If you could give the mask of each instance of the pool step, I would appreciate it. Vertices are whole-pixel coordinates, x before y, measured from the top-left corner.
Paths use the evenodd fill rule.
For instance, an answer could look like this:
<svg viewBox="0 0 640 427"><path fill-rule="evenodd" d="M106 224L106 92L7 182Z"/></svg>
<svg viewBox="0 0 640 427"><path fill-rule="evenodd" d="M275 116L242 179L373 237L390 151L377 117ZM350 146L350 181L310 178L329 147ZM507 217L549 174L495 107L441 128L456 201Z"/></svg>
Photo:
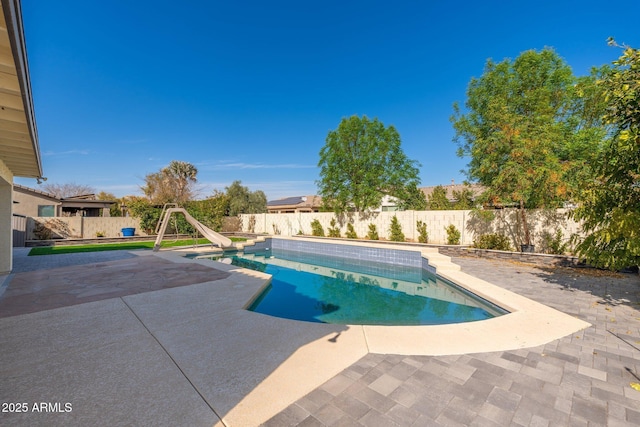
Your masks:
<svg viewBox="0 0 640 427"><path fill-rule="evenodd" d="M264 237L260 236L257 237L246 241L242 243L235 243L235 246L238 251L243 250L245 247L250 246L254 246L256 243L263 242L266 240Z"/></svg>
<svg viewBox="0 0 640 427"><path fill-rule="evenodd" d="M460 271L460 266L451 262L451 257L444 255L440 254L437 250L434 252L430 250L428 251L422 250L421 252L423 257L427 259L430 265L436 269L436 271Z"/></svg>

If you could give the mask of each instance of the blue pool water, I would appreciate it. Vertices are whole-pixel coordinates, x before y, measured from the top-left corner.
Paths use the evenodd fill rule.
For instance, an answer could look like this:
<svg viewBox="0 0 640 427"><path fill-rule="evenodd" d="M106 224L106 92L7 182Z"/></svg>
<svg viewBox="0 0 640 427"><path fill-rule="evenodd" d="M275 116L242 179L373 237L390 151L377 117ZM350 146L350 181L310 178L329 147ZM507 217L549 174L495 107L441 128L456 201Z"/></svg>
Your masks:
<svg viewBox="0 0 640 427"><path fill-rule="evenodd" d="M238 266L264 272L272 275L272 282L250 305L249 310L269 315L303 321L339 324L399 325L424 325L458 323L482 320L505 314L505 311L419 268L369 262L349 266L349 259L308 254L290 253L281 250L246 254L240 253L214 256Z"/></svg>

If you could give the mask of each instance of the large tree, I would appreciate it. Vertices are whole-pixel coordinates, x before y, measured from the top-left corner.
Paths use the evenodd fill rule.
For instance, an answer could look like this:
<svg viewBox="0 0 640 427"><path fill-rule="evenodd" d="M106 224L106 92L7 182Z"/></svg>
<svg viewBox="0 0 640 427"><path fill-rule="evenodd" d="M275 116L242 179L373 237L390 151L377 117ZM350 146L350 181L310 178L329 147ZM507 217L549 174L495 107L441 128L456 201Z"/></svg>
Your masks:
<svg viewBox="0 0 640 427"><path fill-rule="evenodd" d="M551 48L540 51L531 50L524 52L513 61L507 59L499 63L488 60L482 77L471 79L467 92L466 111L464 112L454 103L454 114L451 119L456 133L455 140L459 146L458 154L462 157L468 156L470 161L466 172L470 180L479 182L487 188L482 201L495 205L513 205L518 207L523 231L523 243L531 245L531 236L525 208L556 207L569 198L569 187L564 178L565 174L571 167L571 154L566 147L567 141L582 140L576 136L578 121L573 118L579 113L576 109L576 80L569 66Z"/></svg>
<svg viewBox="0 0 640 427"><path fill-rule="evenodd" d="M104 191L102 191L96 195L97 200L110 201L116 202L110 206L110 217L122 217L122 212L121 206L122 204L122 200L116 197L113 193L109 193Z"/></svg>
<svg viewBox="0 0 640 427"><path fill-rule="evenodd" d="M241 181L236 180L229 186L225 188L228 201L228 216L236 216L240 214L248 214L263 213L267 211L267 202L265 193L261 190L251 191L246 186L242 186Z"/></svg>
<svg viewBox="0 0 640 427"><path fill-rule="evenodd" d="M583 221L583 229L588 235L578 246L578 253L594 265L614 269L640 265L640 50L625 46L622 56L609 68L605 68L600 82L607 108L604 118L608 125L613 127L612 137L608 141L596 163L594 176L584 182L586 190L582 193L581 203L574 213L576 219Z"/></svg>
<svg viewBox="0 0 640 427"><path fill-rule="evenodd" d="M432 192L428 198L428 205L430 210L447 210L452 209L452 205L448 198L446 189L443 186L439 185L434 188Z"/></svg>
<svg viewBox="0 0 640 427"><path fill-rule="evenodd" d="M466 186L459 190L453 190L452 193L454 200L455 200L453 204L452 209L457 210L469 210L474 208L475 204L475 197L473 191L467 186Z"/></svg>
<svg viewBox="0 0 640 427"><path fill-rule="evenodd" d="M145 177L145 185L140 188L153 204L174 203L183 204L194 198L195 194L194 184L197 182L197 175L198 171L195 166L187 162L174 160L166 167L157 172L149 174Z"/></svg>
<svg viewBox="0 0 640 427"><path fill-rule="evenodd" d="M402 150L400 136L394 126L385 127L377 118L371 120L366 117L352 116L341 121L337 129L329 132L324 146L320 152L320 159L318 165L321 169L318 184L319 192L325 204L337 213L352 210L360 212L380 206L384 196L388 195L396 198L401 206L424 205L424 199L420 200L417 190L419 169L417 162L408 158Z"/></svg>

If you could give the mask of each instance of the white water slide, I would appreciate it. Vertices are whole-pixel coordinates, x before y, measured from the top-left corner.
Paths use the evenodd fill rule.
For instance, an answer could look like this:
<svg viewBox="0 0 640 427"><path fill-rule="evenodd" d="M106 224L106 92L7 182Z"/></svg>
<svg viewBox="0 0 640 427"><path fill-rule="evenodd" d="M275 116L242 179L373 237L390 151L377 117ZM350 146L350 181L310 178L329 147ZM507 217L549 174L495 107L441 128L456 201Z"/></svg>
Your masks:
<svg viewBox="0 0 640 427"><path fill-rule="evenodd" d="M192 217L184 208L174 207L168 208L167 208L166 204L156 230L157 236L153 250L158 251L171 216L174 213L182 213L185 217L186 221L194 227L201 235L212 243L216 244L220 247L229 247L232 245L232 241L228 238L212 230Z"/></svg>

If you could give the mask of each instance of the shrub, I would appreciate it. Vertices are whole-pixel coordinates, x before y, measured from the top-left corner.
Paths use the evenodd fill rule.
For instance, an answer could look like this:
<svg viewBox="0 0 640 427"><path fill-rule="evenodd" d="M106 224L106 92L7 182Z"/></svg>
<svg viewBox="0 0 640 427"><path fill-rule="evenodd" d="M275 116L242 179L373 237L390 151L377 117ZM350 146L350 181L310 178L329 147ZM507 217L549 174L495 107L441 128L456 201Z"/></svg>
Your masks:
<svg viewBox="0 0 640 427"><path fill-rule="evenodd" d="M372 223L370 223L368 227L369 229L367 236L369 240L379 240L379 236L378 234L376 225Z"/></svg>
<svg viewBox="0 0 640 427"><path fill-rule="evenodd" d="M332 218L330 222L330 226L328 229L328 236L331 237L337 237L337 238L341 237L339 226L338 228L337 225L335 218Z"/></svg>
<svg viewBox="0 0 640 427"><path fill-rule="evenodd" d="M154 234L156 226L160 218L161 209L154 206L146 199L139 197L133 197L127 200L127 208L132 217L140 219L140 227L146 234Z"/></svg>
<svg viewBox="0 0 640 427"><path fill-rule="evenodd" d="M391 221L390 230L389 228L390 234L390 240L393 241L400 242L404 242L405 240L405 235L403 234L401 226L397 218L398 217L394 215L394 216Z"/></svg>
<svg viewBox="0 0 640 427"><path fill-rule="evenodd" d="M427 225L425 222L418 220L417 223L418 238L418 242L423 243L428 243L428 238Z"/></svg>
<svg viewBox="0 0 640 427"><path fill-rule="evenodd" d="M312 231L312 235L314 236L318 236L323 237L325 236L324 230L319 220L318 219L314 219L311 224Z"/></svg>
<svg viewBox="0 0 640 427"><path fill-rule="evenodd" d="M445 228L447 235L447 244L452 245L456 245L460 244L460 240L461 234L459 230L452 224L449 225L449 226Z"/></svg>
<svg viewBox="0 0 640 427"><path fill-rule="evenodd" d="M357 239L358 237L355 231L354 227L352 223L348 223L347 225L346 238L353 239Z"/></svg>
<svg viewBox="0 0 640 427"><path fill-rule="evenodd" d="M551 254L562 255L566 252L568 247L567 242L564 242L563 235L562 231L558 228L553 235L548 232L544 232L542 237L545 250L545 252Z"/></svg>
<svg viewBox="0 0 640 427"><path fill-rule="evenodd" d="M474 247L481 249L488 249L508 251L513 251L508 237L500 234L492 233L487 234L483 234L477 237L474 241Z"/></svg>
<svg viewBox="0 0 640 427"><path fill-rule="evenodd" d="M272 226L274 234L277 235L281 234L280 231L279 226L274 223L273 222Z"/></svg>
<svg viewBox="0 0 640 427"><path fill-rule="evenodd" d="M184 203L185 209L197 220L215 231L222 231L225 219L224 220L228 205L228 197L221 195L216 195L203 200L191 201ZM178 215L179 222L184 220L183 215ZM191 227L185 221L184 225L190 229ZM180 226L181 231L185 226Z"/></svg>

